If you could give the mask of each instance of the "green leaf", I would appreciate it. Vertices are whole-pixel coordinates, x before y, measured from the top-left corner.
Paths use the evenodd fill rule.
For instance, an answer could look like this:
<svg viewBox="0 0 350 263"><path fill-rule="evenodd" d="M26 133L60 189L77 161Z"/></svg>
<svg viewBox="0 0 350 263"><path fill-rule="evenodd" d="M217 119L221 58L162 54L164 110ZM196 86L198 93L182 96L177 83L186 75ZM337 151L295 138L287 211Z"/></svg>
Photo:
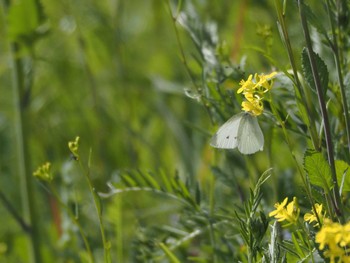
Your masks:
<svg viewBox="0 0 350 263"><path fill-rule="evenodd" d="M34 0L20 0L10 5L9 9L8 18L8 31L10 39L14 41L21 41L26 43L30 43L34 41L37 36L41 33L46 33L44 32L40 32L39 28L44 17L43 15L42 8L38 1Z"/></svg>
<svg viewBox="0 0 350 263"><path fill-rule="evenodd" d="M170 261L172 263L180 263L180 261L167 246L163 243L159 243L160 248L161 248L166 255Z"/></svg>
<svg viewBox="0 0 350 263"><path fill-rule="evenodd" d="M132 187L137 186L137 184L135 180L128 175L121 175L121 178L124 184L128 187Z"/></svg>
<svg viewBox="0 0 350 263"><path fill-rule="evenodd" d="M340 186L341 192L349 192L350 190L350 180L347 180L348 176L349 164L344 161L340 160L336 160L335 162L337 179L338 183Z"/></svg>
<svg viewBox="0 0 350 263"><path fill-rule="evenodd" d="M146 182L146 185L150 187L151 188L155 189L160 190L160 187L156 180L154 179L152 175L147 173L142 173L140 170L139 173L143 178Z"/></svg>
<svg viewBox="0 0 350 263"><path fill-rule="evenodd" d="M310 183L316 186L317 186L321 187L327 191L328 191L333 187L331 175L331 170L329 165L322 154L322 153L314 151L314 150L309 149L305 152L304 157L304 168L309 177Z"/></svg>
<svg viewBox="0 0 350 263"><path fill-rule="evenodd" d="M292 241L294 245L294 247L300 258L304 257L305 255L302 250L297 239L295 235L295 232L293 232L292 235Z"/></svg>
<svg viewBox="0 0 350 263"><path fill-rule="evenodd" d="M321 59L319 55L313 52L313 55L315 59L321 86L324 95L326 93L328 86L329 75L327 67L323 60ZM316 92L316 88L309 58L307 49L305 47L302 52L302 66L303 74L309 86Z"/></svg>
<svg viewBox="0 0 350 263"><path fill-rule="evenodd" d="M268 246L269 258L271 263L277 263L279 258L279 248L278 243L279 231L279 227L277 221L275 221L275 222L272 229L271 236L271 240L269 245Z"/></svg>
<svg viewBox="0 0 350 263"><path fill-rule="evenodd" d="M174 192L173 189L171 182L171 178L170 180L169 178L162 170L160 173L160 176L164 185L166 193L167 192L172 193Z"/></svg>

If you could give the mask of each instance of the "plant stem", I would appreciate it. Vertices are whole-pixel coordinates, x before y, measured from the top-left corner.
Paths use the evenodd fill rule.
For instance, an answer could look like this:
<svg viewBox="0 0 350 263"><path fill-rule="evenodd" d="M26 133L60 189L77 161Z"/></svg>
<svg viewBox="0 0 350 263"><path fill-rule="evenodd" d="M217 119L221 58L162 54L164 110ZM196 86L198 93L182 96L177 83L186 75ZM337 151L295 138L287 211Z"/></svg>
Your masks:
<svg viewBox="0 0 350 263"><path fill-rule="evenodd" d="M280 23L281 31L284 43L287 50L288 57L290 62L293 73L294 79L294 84L295 82L294 88L297 100L301 101L302 106L305 107L307 114L307 125L314 148L318 151L320 150L320 145L319 140L313 120L313 113L310 107L312 104L308 90L303 89L300 81L298 75L297 67L295 61L292 49L289 36L284 17L284 13L283 13L280 0L275 0L275 4L279 23ZM297 103L298 107L301 104ZM299 108L300 112L302 110Z"/></svg>
<svg viewBox="0 0 350 263"><path fill-rule="evenodd" d="M338 79L343 107L347 137L347 141L349 153L350 155L350 116L349 116L347 100L345 90L343 76L341 64L340 59L340 50L338 44L336 32L335 27L333 21L331 17L331 13L329 0L326 1L327 5L327 9L330 22L331 26L333 39L333 43L330 43L334 56L337 72ZM342 33L339 23L338 26L338 31L340 35Z"/></svg>
<svg viewBox="0 0 350 263"><path fill-rule="evenodd" d="M106 239L105 232L103 224L102 213L101 202L99 197L94 186L90 177L90 164L87 171L85 171L79 158L79 165L87 181L89 188L90 191L93 197L93 200L96 211L98 217L101 236L103 244L104 252L104 261L105 263L109 263L111 262L110 253L110 246ZM90 155L91 157L91 153L90 151ZM89 159L90 161L90 156Z"/></svg>
<svg viewBox="0 0 350 263"><path fill-rule="evenodd" d="M0 189L0 200L3 205L17 222L21 227L24 232L29 233L30 233L31 229L30 227L23 219L18 213L11 203L6 197L2 191Z"/></svg>
<svg viewBox="0 0 350 263"><path fill-rule="evenodd" d="M327 110L320 79L312 47L312 44L305 15L303 11L303 3L299 0L298 3L301 20L303 30L309 59L313 76L317 92L318 99L324 124L324 129L327 151L328 156L328 160L331 170L333 185L334 186L332 190L333 194L333 199L332 197L334 211L339 218L342 223L344 221L343 216L339 191L339 188L337 180L335 164L334 157L333 146Z"/></svg>
<svg viewBox="0 0 350 263"><path fill-rule="evenodd" d="M182 1L179 1L178 7L177 8L177 12L176 16L174 16L171 8L170 1L170 0L167 1L167 2L169 13L171 16L172 22L180 52L181 58L181 60L191 81L197 92L197 93L201 95L199 97L202 104L205 108L209 116L211 123L215 123L214 122L211 115L209 106L208 104L203 97L201 89L198 85L195 80L195 77L191 71L188 64L185 54L184 49L180 40L180 38L178 30L176 26L176 22L179 11L181 7Z"/></svg>
<svg viewBox="0 0 350 263"><path fill-rule="evenodd" d="M120 195L115 198L116 206L115 212L116 214L116 219L115 217L116 222L116 226L117 252L117 262L123 262L123 223L122 218L123 220L122 213L122 196Z"/></svg>
<svg viewBox="0 0 350 263"><path fill-rule="evenodd" d="M24 91L24 76L22 60L18 55L20 49L18 44L12 42L10 45L12 57L13 69L13 76L12 81L13 95L15 111L14 115L15 123L15 129L18 158L18 162L21 190L21 194L24 218L24 219L30 227L29 238L30 260L34 263L42 263L40 252L40 237L38 221L36 217L35 194L33 190L33 179L30 172L30 165L28 150L28 135L27 133L29 125L29 118L28 113L22 102Z"/></svg>
<svg viewBox="0 0 350 263"><path fill-rule="evenodd" d="M50 183L50 190L53 195L56 199L60 205L60 206L64 208L68 214L68 215L73 222L78 228L81 236L83 240L86 250L89 256L90 262L90 263L94 263L94 260L89 243L87 238L80 223L79 222L76 217L71 210L61 199L58 193L52 185Z"/></svg>
<svg viewBox="0 0 350 263"><path fill-rule="evenodd" d="M292 143L291 143L285 126L285 122L281 119L277 110L272 102L272 100L270 97L269 101L271 108L271 110L274 115L281 126L286 143L291 154L292 158L301 177L303 185L304 185L306 193L310 203L315 212L316 211L314 199L312 197L310 186L304 175L303 169L299 163L295 155L292 147ZM317 220L320 225L322 225L317 214ZM330 214L330 211L327 212Z"/></svg>

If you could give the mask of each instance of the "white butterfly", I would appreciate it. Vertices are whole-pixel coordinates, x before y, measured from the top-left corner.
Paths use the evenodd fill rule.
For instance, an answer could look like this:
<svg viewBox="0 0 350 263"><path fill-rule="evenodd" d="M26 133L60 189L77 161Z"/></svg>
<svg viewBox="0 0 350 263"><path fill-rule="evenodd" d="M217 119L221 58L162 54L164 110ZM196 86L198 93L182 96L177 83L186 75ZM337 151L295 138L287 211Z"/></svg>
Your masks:
<svg viewBox="0 0 350 263"><path fill-rule="evenodd" d="M237 147L239 151L243 154L252 154L260 150L261 151L263 150L264 142L264 137L261 129L259 125L256 117L247 112L242 112L232 117L225 123L221 126L215 135L211 139L210 145L217 148L229 149L233 149Z"/></svg>

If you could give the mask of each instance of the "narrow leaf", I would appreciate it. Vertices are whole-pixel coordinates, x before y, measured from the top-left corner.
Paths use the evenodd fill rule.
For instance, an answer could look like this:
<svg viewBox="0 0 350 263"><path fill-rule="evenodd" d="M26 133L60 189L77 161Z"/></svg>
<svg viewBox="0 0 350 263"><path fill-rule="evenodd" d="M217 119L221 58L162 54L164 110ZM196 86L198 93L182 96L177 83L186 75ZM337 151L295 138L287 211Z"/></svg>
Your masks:
<svg viewBox="0 0 350 263"><path fill-rule="evenodd" d="M164 243L159 243L160 248L161 248L168 258L171 263L180 263L180 261Z"/></svg>
<svg viewBox="0 0 350 263"><path fill-rule="evenodd" d="M165 190L170 193L174 192L173 191L172 185L171 183L171 179L168 178L166 174L162 171L160 171L160 175L165 187Z"/></svg>
<svg viewBox="0 0 350 263"><path fill-rule="evenodd" d="M300 247L300 246L294 232L292 234L292 241L294 245L294 247L297 252L299 257L301 258L305 256L301 248Z"/></svg>
<svg viewBox="0 0 350 263"><path fill-rule="evenodd" d="M269 254L270 262L272 263L276 263L278 262L279 254L278 239L279 233L278 224L276 220L275 223L274 223L271 235L271 240L269 245L268 246L269 250Z"/></svg>
<svg viewBox="0 0 350 263"><path fill-rule="evenodd" d="M147 186L148 186L155 189L160 190L160 187L156 180L155 180L151 174L147 173L143 173L140 171L139 170L139 174L143 177L146 182Z"/></svg>
<svg viewBox="0 0 350 263"><path fill-rule="evenodd" d="M133 187L137 186L137 184L134 179L133 179L128 175L121 175L121 179L126 186L129 187Z"/></svg>

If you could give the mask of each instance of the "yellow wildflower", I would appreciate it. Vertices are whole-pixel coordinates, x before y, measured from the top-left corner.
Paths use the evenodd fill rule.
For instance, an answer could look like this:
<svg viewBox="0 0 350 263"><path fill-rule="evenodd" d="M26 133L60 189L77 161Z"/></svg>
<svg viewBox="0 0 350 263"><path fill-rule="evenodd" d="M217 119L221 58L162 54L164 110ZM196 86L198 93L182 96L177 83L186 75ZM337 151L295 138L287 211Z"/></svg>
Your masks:
<svg viewBox="0 0 350 263"><path fill-rule="evenodd" d="M288 201L288 197L286 197L280 205L278 202L273 206L277 209L269 213L269 215L270 217L275 216L275 215L280 213L281 211L285 209L286 208L284 208Z"/></svg>
<svg viewBox="0 0 350 263"><path fill-rule="evenodd" d="M261 75L255 74L253 79L253 75L249 75L248 80L241 80L240 85L241 86L236 93L242 93L246 100L242 102L242 110L249 112L254 116L258 116L262 114L263 110L263 105L262 101L265 93L271 89L272 85L270 81L278 73L273 71L270 75L259 74Z"/></svg>
<svg viewBox="0 0 350 263"><path fill-rule="evenodd" d="M75 139L75 141L72 141L68 142L68 145L69 149L71 152L74 158L74 159L78 160L79 158L78 150L79 148L79 141L80 137L78 135Z"/></svg>
<svg viewBox="0 0 350 263"><path fill-rule="evenodd" d="M50 172L50 168L51 164L50 162L46 162L46 163L38 167L36 171L34 173L33 171L33 176L39 179L40 180L44 181L51 182L53 178L52 174Z"/></svg>
<svg viewBox="0 0 350 263"><path fill-rule="evenodd" d="M269 213L270 218L271 217L275 217L279 222L285 221L289 222L284 226L292 225L290 224L296 224L297 221L300 213L300 210L297 204L297 198L293 196L293 201L287 204L289 198L285 198L283 202L281 204L277 203L275 205L276 210L273 211Z"/></svg>
<svg viewBox="0 0 350 263"><path fill-rule="evenodd" d="M312 209L312 213L306 213L304 216L304 221L309 222L311 224L312 222L316 222L317 223L313 225L315 226L319 226L319 224L318 220L319 219L322 224L323 220L324 216L325 218L325 214L326 212L323 213L323 205L321 204L317 204L316 202L315 206L316 212L313 207ZM318 219L316 218L318 217Z"/></svg>
<svg viewBox="0 0 350 263"><path fill-rule="evenodd" d="M277 72L273 72L268 75L261 74L256 76L257 84L256 82L255 88L262 88L262 90L264 93L270 90L272 86L271 83L268 82L277 75Z"/></svg>
<svg viewBox="0 0 350 263"><path fill-rule="evenodd" d="M324 253L325 257L329 258L331 263L340 262L350 262L350 257L347 255L349 252L347 248L350 244L350 222L344 225L342 225L329 219L325 218L324 223L320 231L316 234L315 241L320 244L318 249L322 250L327 249Z"/></svg>
<svg viewBox="0 0 350 263"><path fill-rule="evenodd" d="M239 88L237 92L238 94L243 92L252 91L254 88L255 84L252 80L253 75L252 74L248 77L247 81L243 80L240 81L241 88Z"/></svg>
<svg viewBox="0 0 350 263"><path fill-rule="evenodd" d="M242 104L242 110L252 113L254 116L258 116L262 114L263 110L263 105L261 101L256 99L252 99L252 100L243 101Z"/></svg>

